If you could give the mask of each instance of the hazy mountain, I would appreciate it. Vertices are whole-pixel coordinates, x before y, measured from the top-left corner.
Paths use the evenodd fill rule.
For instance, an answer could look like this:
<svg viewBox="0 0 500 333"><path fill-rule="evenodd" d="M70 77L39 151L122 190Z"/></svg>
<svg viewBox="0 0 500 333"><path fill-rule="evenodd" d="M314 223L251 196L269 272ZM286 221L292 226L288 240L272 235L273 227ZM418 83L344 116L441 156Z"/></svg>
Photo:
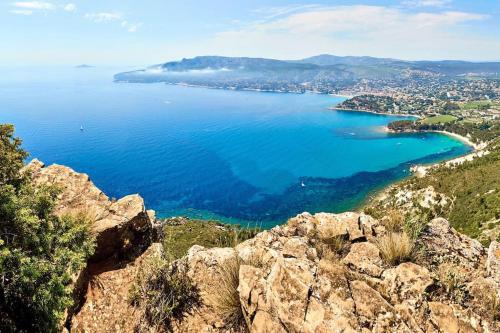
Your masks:
<svg viewBox="0 0 500 333"><path fill-rule="evenodd" d="M366 56L338 56L326 54L315 56L296 61L296 62L301 63L305 63L314 64L322 66L339 65L374 66L372 65L389 64L404 63L404 61L386 58L378 58Z"/></svg>
<svg viewBox="0 0 500 333"><path fill-rule="evenodd" d="M203 56L160 64L144 69L115 75L115 81L138 82L162 82L174 84L181 84L200 85L219 88L236 89L249 89L302 92L309 90L328 92L346 88L363 80L373 82L378 85L400 85L423 80L447 80L468 75L500 78L500 62L490 62L480 63L461 61L407 61L387 58L359 57L352 56L342 57L327 54L295 61L287 61L271 59L242 57Z"/></svg>

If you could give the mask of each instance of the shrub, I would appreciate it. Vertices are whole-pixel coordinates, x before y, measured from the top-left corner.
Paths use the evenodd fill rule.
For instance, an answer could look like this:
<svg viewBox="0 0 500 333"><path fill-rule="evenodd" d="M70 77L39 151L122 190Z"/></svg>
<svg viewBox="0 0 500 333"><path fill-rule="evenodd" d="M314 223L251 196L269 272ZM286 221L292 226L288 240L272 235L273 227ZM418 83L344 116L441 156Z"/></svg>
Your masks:
<svg viewBox="0 0 500 333"><path fill-rule="evenodd" d="M213 307L218 314L222 317L227 325L235 329L245 329L246 325L240 300L239 294L237 289L239 284L239 275L240 261L237 257L233 259L227 260L220 266L220 279L218 285L213 285L213 289L208 292L207 298L209 305Z"/></svg>
<svg viewBox="0 0 500 333"><path fill-rule="evenodd" d="M12 137L14 129L8 125L0 125L0 332L24 331L35 332L56 331L60 329L60 322L65 310L72 305L72 291L70 287L73 276L85 266L87 258L94 252L94 241L90 235L90 221L83 215L57 217L53 213L58 190L50 186L35 187L31 185L29 178L21 174L22 161L27 155L20 147L20 140Z"/></svg>
<svg viewBox="0 0 500 333"><path fill-rule="evenodd" d="M461 303L465 300L466 294L466 276L460 271L459 267L453 265L448 263L442 263L438 268L437 272L439 284L450 299L457 303Z"/></svg>
<svg viewBox="0 0 500 333"><path fill-rule="evenodd" d="M414 246L413 240L405 233L399 233L391 232L386 235L382 237L378 240L378 246L382 257L388 264L392 265L396 265L403 262L411 260L412 251Z"/></svg>
<svg viewBox="0 0 500 333"><path fill-rule="evenodd" d="M148 331L151 327L155 330L170 330L172 323L175 319L181 319L185 313L200 304L199 292L190 279L187 274L187 269L184 265L173 264L161 257L154 257L144 262L130 291L129 299L132 305L139 307L141 310L141 319L137 327L137 331Z"/></svg>

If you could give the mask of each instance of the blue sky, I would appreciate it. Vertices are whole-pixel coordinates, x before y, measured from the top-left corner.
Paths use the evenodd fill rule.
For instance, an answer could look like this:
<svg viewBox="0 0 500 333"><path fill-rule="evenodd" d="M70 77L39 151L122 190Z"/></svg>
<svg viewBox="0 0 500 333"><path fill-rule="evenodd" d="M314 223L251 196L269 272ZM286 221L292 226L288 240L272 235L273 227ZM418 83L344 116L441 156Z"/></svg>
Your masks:
<svg viewBox="0 0 500 333"><path fill-rule="evenodd" d="M276 1L164 0L71 0L16 1L0 0L0 64L96 64L145 65L199 55L253 56L283 59L296 59L323 53L342 55L365 55L409 59L439 59L500 60L500 0L465 0L335 1Z"/></svg>

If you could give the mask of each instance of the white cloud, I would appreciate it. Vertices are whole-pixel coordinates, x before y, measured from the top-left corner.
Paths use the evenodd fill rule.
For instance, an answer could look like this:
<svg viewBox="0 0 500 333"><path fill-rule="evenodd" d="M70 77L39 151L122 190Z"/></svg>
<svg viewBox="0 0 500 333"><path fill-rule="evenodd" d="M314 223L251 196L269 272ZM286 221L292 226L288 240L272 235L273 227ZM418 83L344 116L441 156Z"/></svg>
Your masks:
<svg viewBox="0 0 500 333"><path fill-rule="evenodd" d="M142 22L136 23L129 23L128 21L124 20L121 22L121 26L127 30L127 31L132 33L137 31L143 24Z"/></svg>
<svg viewBox="0 0 500 333"><path fill-rule="evenodd" d="M143 24L142 22L135 23L131 23L126 20L122 14L114 12L107 13L103 12L101 13L90 13L85 14L85 18L97 23L115 21L120 23L121 27L132 33L137 31Z"/></svg>
<svg viewBox="0 0 500 333"><path fill-rule="evenodd" d="M436 12L414 11L410 12L400 8L379 6L355 5L351 6L334 6L308 9L263 21L250 23L238 29L217 33L210 39L189 49L196 53L215 53L239 56L243 55L264 56L285 59L299 58L322 53L330 53L344 55L367 55L413 59L418 58L452 58L463 57L480 59L484 57L484 47L492 52L500 52L500 41L488 39L478 35L474 35L465 28L472 23L489 19L489 16L474 13L451 11Z"/></svg>
<svg viewBox="0 0 500 333"><path fill-rule="evenodd" d="M142 23L137 23L129 25L127 30L130 32L135 32L144 24Z"/></svg>
<svg viewBox="0 0 500 333"><path fill-rule="evenodd" d="M73 3L69 3L65 5L64 5L63 9L68 12L72 12L76 11L76 7L77 8L75 4Z"/></svg>
<svg viewBox="0 0 500 333"><path fill-rule="evenodd" d="M57 7L53 4L48 2L34 1L31 1L27 2L15 2L12 4L14 7L21 8L28 10L52 10L56 8Z"/></svg>
<svg viewBox="0 0 500 333"><path fill-rule="evenodd" d="M452 3L452 0L407 0L409 1L404 1L403 4L404 5L412 7L443 7Z"/></svg>
<svg viewBox="0 0 500 333"><path fill-rule="evenodd" d="M104 22L117 21L122 20L123 18L122 14L114 12L102 12L100 13L89 13L85 14L85 18L98 23Z"/></svg>
<svg viewBox="0 0 500 333"><path fill-rule="evenodd" d="M33 13L33 11L31 10L23 10L19 9L21 10L11 10L10 12L14 14L23 15L32 15Z"/></svg>
<svg viewBox="0 0 500 333"><path fill-rule="evenodd" d="M281 16L295 12L306 10L314 8L319 8L319 5L310 4L312 5L294 5L274 7L263 7L253 10L252 12L259 15L264 16L264 18L269 19L275 18Z"/></svg>

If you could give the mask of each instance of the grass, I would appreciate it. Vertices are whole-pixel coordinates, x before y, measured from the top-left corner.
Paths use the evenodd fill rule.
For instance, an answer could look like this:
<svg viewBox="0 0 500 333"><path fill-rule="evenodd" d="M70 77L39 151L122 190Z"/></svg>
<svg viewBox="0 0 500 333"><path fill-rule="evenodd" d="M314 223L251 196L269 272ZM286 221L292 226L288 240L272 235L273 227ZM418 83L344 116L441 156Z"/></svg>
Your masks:
<svg viewBox="0 0 500 333"><path fill-rule="evenodd" d="M140 309L141 318L136 328L137 332L166 331L170 331L174 320L183 318L184 314L200 304L201 300L197 289L188 276L186 267L176 266L171 265L170 262L160 257L153 257L145 262L141 267L132 287L130 291L129 298L130 303Z"/></svg>
<svg viewBox="0 0 500 333"><path fill-rule="evenodd" d="M427 124L431 124L448 123L457 120L457 117L450 115L438 115L440 116L435 116L426 118L421 121L422 123Z"/></svg>
<svg viewBox="0 0 500 333"><path fill-rule="evenodd" d="M472 101L460 104L460 108L464 110L472 110L485 109L493 107L500 107L500 102L496 101L483 100L480 100L476 101Z"/></svg>
<svg viewBox="0 0 500 333"><path fill-rule="evenodd" d="M235 225L226 225L213 221L192 220L182 219L171 219L166 221L163 230L163 245L165 253L172 259L177 259L187 254L187 251L194 245L199 245L207 248L218 247L233 247L245 240L253 237L261 230L257 228L241 228Z"/></svg>
<svg viewBox="0 0 500 333"><path fill-rule="evenodd" d="M387 214L381 221L384 226L388 231L393 232L401 231L404 225L405 221L403 214L399 211L395 209L390 209L387 213Z"/></svg>
<svg viewBox="0 0 500 333"><path fill-rule="evenodd" d="M239 284L239 276L240 260L237 258L233 258L225 261L220 267L220 279L217 284L212 285L212 289L208 293L207 297L209 305L213 307L216 312L224 319L225 324L234 329L241 330L246 327L246 323L244 317L239 294L237 289Z"/></svg>
<svg viewBox="0 0 500 333"><path fill-rule="evenodd" d="M391 232L386 235L378 239L378 245L381 255L385 262L391 265L397 265L403 262L410 261L412 253L414 246L414 241L405 233Z"/></svg>

